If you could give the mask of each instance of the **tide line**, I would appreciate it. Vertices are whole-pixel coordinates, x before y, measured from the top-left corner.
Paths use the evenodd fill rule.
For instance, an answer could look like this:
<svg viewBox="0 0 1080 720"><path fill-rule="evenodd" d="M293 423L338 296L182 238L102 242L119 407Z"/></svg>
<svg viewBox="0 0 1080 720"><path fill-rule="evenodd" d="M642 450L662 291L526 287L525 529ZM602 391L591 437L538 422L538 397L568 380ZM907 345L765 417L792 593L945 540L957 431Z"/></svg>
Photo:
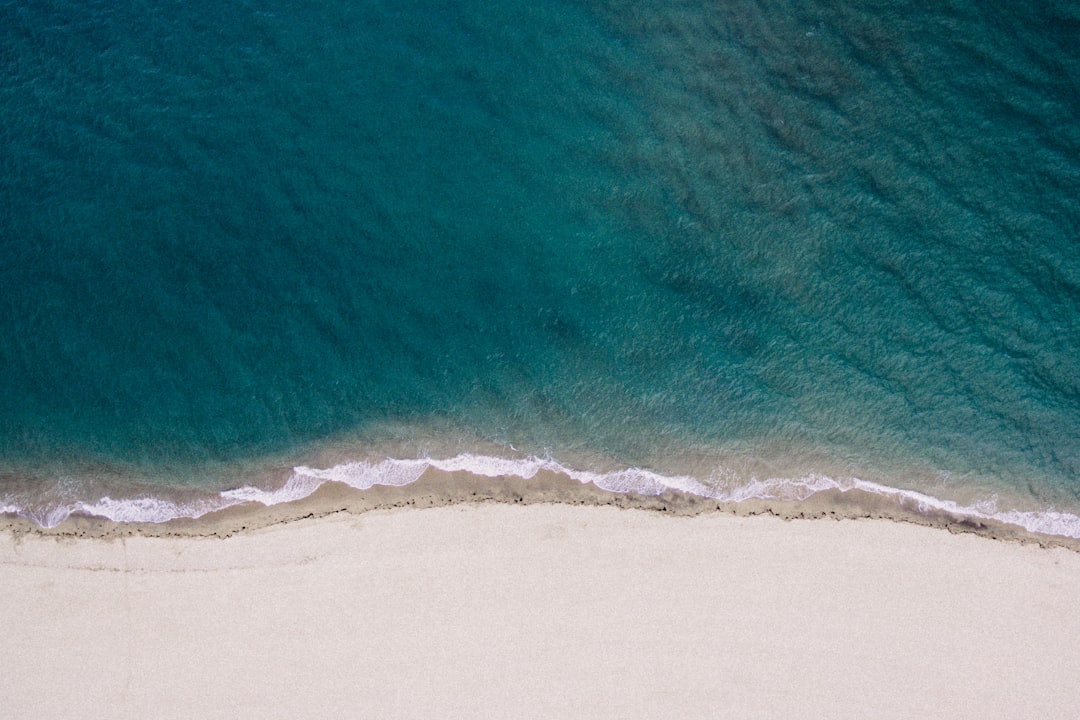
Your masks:
<svg viewBox="0 0 1080 720"><path fill-rule="evenodd" d="M793 478L752 478L744 482L708 483L687 475L670 476L635 467L608 472L597 472L566 467L554 459L532 456L519 459L464 453L449 458L395 459L350 462L323 469L297 465L283 486L273 489L243 486L200 499L180 502L155 496L115 499L106 496L94 501L79 501L42 507L21 507L10 499L0 499L0 514L15 514L29 519L44 528L54 528L73 514L104 518L119 523L161 523L180 518L195 518L239 504L254 503L270 506L304 500L327 482L341 483L362 492L376 486L405 486L417 481L429 468L449 473L463 472L481 477L514 477L528 482L542 472L557 474L613 493L655 496L671 491L733 504L750 500L803 501L820 492L833 490L845 493L854 490L890 498L902 506L923 513L942 512L963 518L996 521L1024 528L1027 532L1080 539L1080 516L1052 509L1033 511L998 508L994 498L971 505L965 505L912 490L904 490L853 477L837 478L816 474ZM717 479L731 475L718 469Z"/></svg>

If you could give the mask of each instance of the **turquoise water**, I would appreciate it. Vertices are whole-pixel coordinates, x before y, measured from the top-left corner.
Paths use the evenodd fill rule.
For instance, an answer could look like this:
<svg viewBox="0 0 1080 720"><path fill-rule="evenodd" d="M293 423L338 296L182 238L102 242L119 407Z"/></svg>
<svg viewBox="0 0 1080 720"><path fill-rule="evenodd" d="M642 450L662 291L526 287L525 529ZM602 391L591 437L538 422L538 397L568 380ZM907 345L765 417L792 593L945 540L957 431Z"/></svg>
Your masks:
<svg viewBox="0 0 1080 720"><path fill-rule="evenodd" d="M323 446L348 447L357 459L466 452L551 457L580 469L643 468L699 475L780 462L788 474L849 474L942 497L1008 496L1026 507L1080 508L1080 81L1080 6L1065 2L778 3L681 1L524 3L519 0L354 2L237 1L214 6L153 0L126 3L0 0L0 507L14 512L41 497L93 501L118 483L135 481L162 493L233 487L260 469L315 463Z"/></svg>

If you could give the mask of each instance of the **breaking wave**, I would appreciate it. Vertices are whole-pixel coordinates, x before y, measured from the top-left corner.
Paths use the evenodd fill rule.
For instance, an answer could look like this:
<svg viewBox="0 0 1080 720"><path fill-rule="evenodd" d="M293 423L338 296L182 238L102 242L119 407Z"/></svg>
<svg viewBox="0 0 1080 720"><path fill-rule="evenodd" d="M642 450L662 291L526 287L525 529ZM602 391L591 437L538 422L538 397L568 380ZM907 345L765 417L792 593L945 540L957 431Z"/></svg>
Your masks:
<svg viewBox="0 0 1080 720"><path fill-rule="evenodd" d="M73 515L98 517L121 523L162 523L181 518L195 518L236 505L255 503L270 506L302 500L327 483L340 483L361 491L377 486L405 486L418 480L429 468L445 472L462 472L481 477L515 477L528 482L541 472L557 474L614 493L656 496L670 491L733 504L750 500L803 501L822 491L848 492L854 490L890 498L903 507L923 513L944 512L963 518L999 521L1036 533L1080 539L1080 516L1056 510L1030 511L998 508L996 499L965 505L912 490L904 490L853 477L835 478L815 473L793 478L753 478L743 482L710 483L686 475L664 475L642 468L633 467L609 472L597 472L570 468L551 458L530 457L518 459L464 453L443 459L393 459L350 462L323 469L297 465L285 483L274 490L245 486L197 499L181 501L152 496L116 499L106 496L93 501L79 501L37 506L21 505L10 498L0 498L0 514L24 516L44 528L55 527Z"/></svg>

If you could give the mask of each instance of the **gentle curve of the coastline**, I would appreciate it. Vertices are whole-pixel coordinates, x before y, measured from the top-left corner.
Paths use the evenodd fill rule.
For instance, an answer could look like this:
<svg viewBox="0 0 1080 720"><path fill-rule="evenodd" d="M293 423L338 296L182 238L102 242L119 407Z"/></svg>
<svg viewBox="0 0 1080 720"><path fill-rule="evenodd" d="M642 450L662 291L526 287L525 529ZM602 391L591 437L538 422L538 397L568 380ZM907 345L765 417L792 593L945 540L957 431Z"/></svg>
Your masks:
<svg viewBox="0 0 1080 720"><path fill-rule="evenodd" d="M723 511L741 515L770 514L786 518L885 518L1001 538L1080 549L1080 517L1066 512L998 509L994 500L968 505L853 477L838 479L818 474L795 478L755 478L740 482L706 482L686 475L664 475L637 467L604 473L572 469L548 457L509 458L463 453L449 458L387 459L375 462L348 462L325 469L296 466L285 483L273 490L248 485L195 500L179 502L154 496L74 502L41 510L0 502L8 529L76 535L223 536L303 517L405 506L438 506L463 502L560 503L632 507L684 514Z"/></svg>

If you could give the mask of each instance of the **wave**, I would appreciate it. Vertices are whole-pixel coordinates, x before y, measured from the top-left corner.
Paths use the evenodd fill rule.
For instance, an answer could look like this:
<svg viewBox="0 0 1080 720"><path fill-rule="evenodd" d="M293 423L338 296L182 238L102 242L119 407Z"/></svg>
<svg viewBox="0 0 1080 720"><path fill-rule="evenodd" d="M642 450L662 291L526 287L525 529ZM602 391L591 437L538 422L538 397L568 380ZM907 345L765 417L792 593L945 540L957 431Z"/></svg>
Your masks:
<svg viewBox="0 0 1080 720"><path fill-rule="evenodd" d="M45 529L55 527L73 515L98 517L121 523L162 523L182 518L195 519L236 505L255 503L270 506L303 500L327 483L340 483L361 491L377 486L405 486L418 480L429 468L449 473L462 472L482 477L514 477L527 481L542 472L557 474L613 493L655 496L672 491L730 504L760 499L796 503L824 491L859 491L892 499L903 507L923 513L942 512L967 519L996 521L1020 527L1032 533L1080 539L1080 516L1052 509L1040 511L1000 510L995 497L969 506L910 490L896 488L853 477L837 478L816 474L793 478L769 478L711 484L686 475L664 475L639 467L607 472L595 472L567 467L553 459L532 456L519 459L463 453L446 459L385 459L377 462L355 461L324 469L296 466L284 485L270 490L247 486L228 490L203 498L181 501L151 496L117 499L106 496L94 501L77 501L44 506L23 506L9 498L0 498L0 513L26 517ZM715 479L723 479L727 473L718 473Z"/></svg>

